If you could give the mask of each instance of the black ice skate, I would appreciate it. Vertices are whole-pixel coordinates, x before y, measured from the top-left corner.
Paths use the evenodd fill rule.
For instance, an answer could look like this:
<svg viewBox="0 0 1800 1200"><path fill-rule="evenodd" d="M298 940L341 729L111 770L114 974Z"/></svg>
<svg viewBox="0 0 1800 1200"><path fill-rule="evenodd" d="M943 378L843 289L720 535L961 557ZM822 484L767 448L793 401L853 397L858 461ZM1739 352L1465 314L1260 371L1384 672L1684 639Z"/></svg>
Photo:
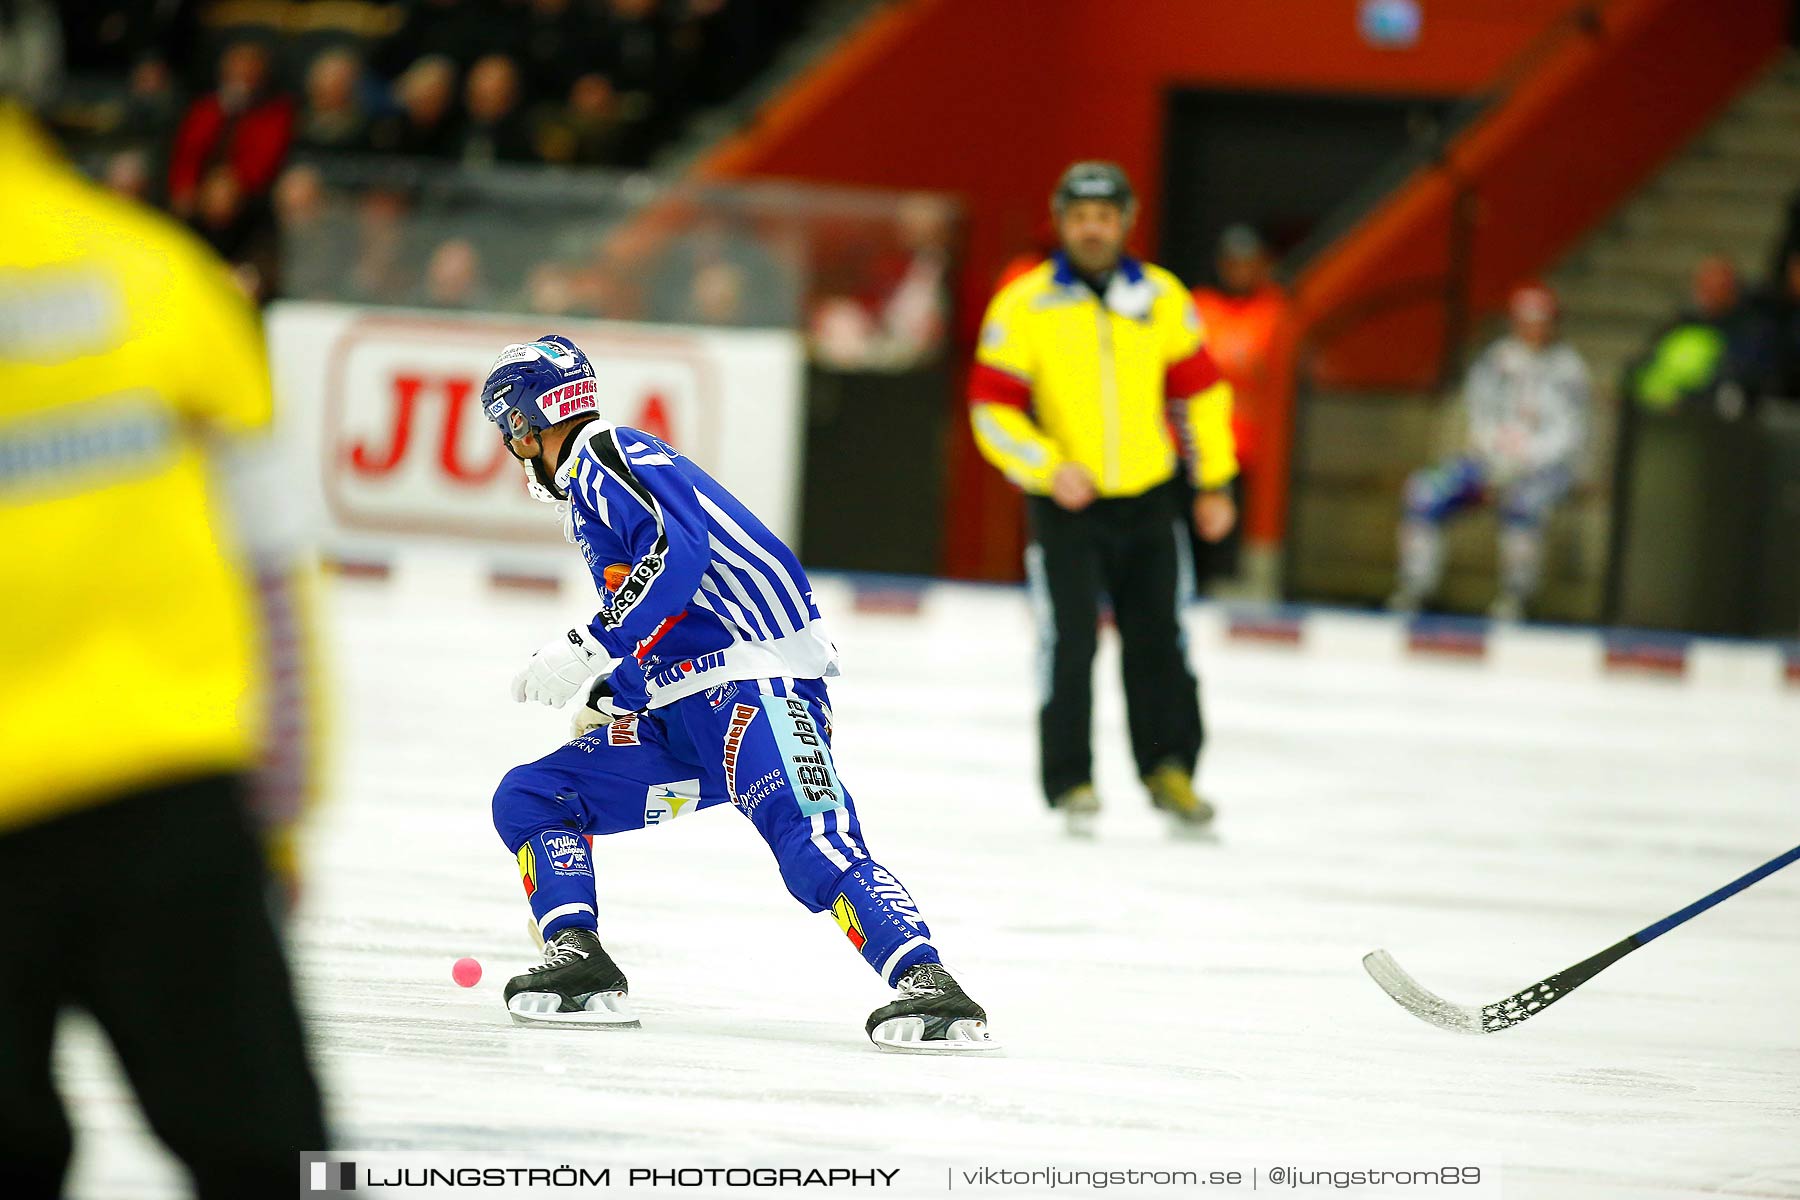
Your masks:
<svg viewBox="0 0 1800 1200"><path fill-rule="evenodd" d="M594 930L575 928L563 930L543 946L545 962L509 980L503 993L515 1024L615 1029L639 1027L640 1023L629 1004L627 978L604 950Z"/></svg>
<svg viewBox="0 0 1800 1200"><path fill-rule="evenodd" d="M907 970L897 984L898 999L872 1012L866 1024L866 1032L877 1048L888 1051L915 1053L958 1053L997 1050L1000 1044L991 1036L984 1010L973 1001L940 964L926 963Z"/></svg>

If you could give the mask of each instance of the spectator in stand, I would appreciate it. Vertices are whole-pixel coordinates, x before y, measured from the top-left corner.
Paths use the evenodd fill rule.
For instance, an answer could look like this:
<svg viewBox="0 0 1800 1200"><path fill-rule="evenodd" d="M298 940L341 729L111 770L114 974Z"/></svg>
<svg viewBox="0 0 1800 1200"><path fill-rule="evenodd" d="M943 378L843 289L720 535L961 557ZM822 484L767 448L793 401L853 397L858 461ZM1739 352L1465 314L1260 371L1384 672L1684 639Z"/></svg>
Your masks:
<svg viewBox="0 0 1800 1200"><path fill-rule="evenodd" d="M1730 259L1714 254L1697 263L1691 282L1689 305L1656 331L1644 353L1627 368L1623 392L1645 410L1664 411L1690 401L1710 398L1724 388L1741 397L1748 391L1761 390L1769 376L1767 323L1757 311L1741 301L1737 272Z"/></svg>
<svg viewBox="0 0 1800 1200"><path fill-rule="evenodd" d="M410 0L402 27L386 40L377 56L376 69L391 77L425 56L443 56L458 68L465 68L494 47L497 32L505 37L506 24L495 12L491 0Z"/></svg>
<svg viewBox="0 0 1800 1200"><path fill-rule="evenodd" d="M234 171L227 163L217 163L208 170L197 193L192 224L197 233L231 266L234 277L246 296L258 304L270 298L275 282L277 255L276 236L272 220L244 198Z"/></svg>
<svg viewBox="0 0 1800 1200"><path fill-rule="evenodd" d="M1770 365L1761 390L1763 394L1800 403L1800 241L1787 250L1775 280L1758 299L1756 307L1770 340Z"/></svg>
<svg viewBox="0 0 1800 1200"><path fill-rule="evenodd" d="M1439 586L1443 562L1443 524L1452 515L1497 494L1502 525L1500 540L1501 589L1489 612L1496 620L1519 620L1534 597L1539 582L1544 524L1574 481L1584 446L1590 396L1587 367L1578 352L1558 337L1556 296L1540 284L1516 289L1510 301L1511 333L1492 344L1470 368L1462 396L1468 411L1468 443L1464 453L1443 464L1415 472L1405 486L1405 515L1399 535L1400 585L1388 603L1393 611L1416 612Z"/></svg>
<svg viewBox="0 0 1800 1200"><path fill-rule="evenodd" d="M451 238L440 244L431 255L427 265L420 302L429 307L460 309L487 308L487 293L483 280L480 256L473 244L465 238Z"/></svg>
<svg viewBox="0 0 1800 1200"><path fill-rule="evenodd" d="M728 261L715 261L702 266L693 279L686 310L681 316L682 323L733 327L748 324L745 302L746 281L743 269Z"/></svg>
<svg viewBox="0 0 1800 1200"><path fill-rule="evenodd" d="M405 302L412 295L411 275L404 250L409 208L407 197L395 188L375 187L364 193L358 205L356 250L348 261L352 263L350 291L355 298L364 302L396 304Z"/></svg>
<svg viewBox="0 0 1800 1200"><path fill-rule="evenodd" d="M143 149L129 148L114 152L107 160L103 175L103 182L107 189L121 196L143 203L149 203L152 180L148 158Z"/></svg>
<svg viewBox="0 0 1800 1200"><path fill-rule="evenodd" d="M626 127L620 99L607 77L591 72L578 77L571 86L565 107L552 110L540 116L534 139L538 156L547 162L578 165L604 165L618 161Z"/></svg>
<svg viewBox="0 0 1800 1200"><path fill-rule="evenodd" d="M724 280L730 279L737 292L734 318L719 323L759 326L792 326L799 318L799 297L793 271L772 254L769 247L745 221L703 208L689 231L672 240L649 273L649 315L651 320L684 322L696 308L697 282L715 266L729 267L729 272L715 273L706 289L722 293Z"/></svg>
<svg viewBox="0 0 1800 1200"><path fill-rule="evenodd" d="M568 0L528 0L525 10L510 17L519 67L525 80L528 105L561 100L588 64L590 48L597 44L598 34L591 7Z"/></svg>
<svg viewBox="0 0 1800 1200"><path fill-rule="evenodd" d="M171 155L168 182L171 208L180 216L192 216L201 180L214 162L227 165L242 200L249 205L266 197L286 158L293 133L294 107L291 98L272 90L268 51L253 43L237 43L227 48L220 58L218 89L194 101L183 118Z"/></svg>
<svg viewBox="0 0 1800 1200"><path fill-rule="evenodd" d="M1270 358L1273 341L1288 311L1289 299L1274 277L1274 259L1262 237L1248 224L1233 224L1221 234L1216 261L1219 286L1194 288L1193 295L1211 354L1234 393L1232 422L1241 472L1232 482L1235 499L1242 510L1245 490L1255 484L1258 462L1260 424L1271 391ZM1235 528L1229 537L1215 544L1192 538L1198 583L1235 572L1241 531Z"/></svg>
<svg viewBox="0 0 1800 1200"><path fill-rule="evenodd" d="M606 22L598 57L603 70L622 94L638 97L636 102L650 114L651 140L660 136L675 115L671 88L676 74L668 28L657 0L609 0ZM634 157L629 165L641 165L649 150L649 142L631 148L644 157Z"/></svg>
<svg viewBox="0 0 1800 1200"><path fill-rule="evenodd" d="M173 76L167 63L159 57L147 57L134 65L128 78L125 107L116 133L164 148L181 115L181 110Z"/></svg>
<svg viewBox="0 0 1800 1200"><path fill-rule="evenodd" d="M578 302L577 283L574 271L564 263L546 260L533 268L527 277L523 303L527 311L535 314L561 316L576 315Z"/></svg>
<svg viewBox="0 0 1800 1200"><path fill-rule="evenodd" d="M458 141L456 157L464 166L483 166L502 161L528 161L534 157L529 125L520 110L518 72L511 59L497 54L483 57L474 64L465 83L465 119Z"/></svg>
<svg viewBox="0 0 1800 1200"><path fill-rule="evenodd" d="M301 299L332 299L338 295L345 263L355 260L354 232L345 221L333 216L322 177L317 167L304 163L289 167L277 183L273 195L280 236L282 270L279 291L282 296Z"/></svg>
<svg viewBox="0 0 1800 1200"><path fill-rule="evenodd" d="M881 304L880 319L897 361L917 363L934 355L943 341L948 314L948 276L949 249L954 217L953 210L938 197L921 193L906 197L897 205L896 224L903 251L903 266Z"/></svg>
<svg viewBox="0 0 1800 1200"><path fill-rule="evenodd" d="M453 156L458 148L455 113L457 69L453 60L434 54L415 61L396 82L394 90L400 111L376 123L371 132L371 148L383 153L406 156L445 158Z"/></svg>
<svg viewBox="0 0 1800 1200"><path fill-rule="evenodd" d="M52 6L60 12L67 66L77 72L87 71L120 74L150 56L183 68L185 61L168 57L183 54L195 41L194 20L201 5L189 0L59 0Z"/></svg>
<svg viewBox="0 0 1800 1200"><path fill-rule="evenodd" d="M886 255L872 267L870 285L858 296L827 296L814 302L810 322L813 354L822 362L837 369L907 370L931 358L943 344L948 306L946 277L953 211L939 199L926 193L906 197L896 210L895 225L900 253Z"/></svg>
<svg viewBox="0 0 1800 1200"><path fill-rule="evenodd" d="M332 49L319 55L309 68L306 84L306 105L299 118L296 141L304 148L320 151L359 151L369 148L369 119L362 102L363 67L356 55L345 49Z"/></svg>

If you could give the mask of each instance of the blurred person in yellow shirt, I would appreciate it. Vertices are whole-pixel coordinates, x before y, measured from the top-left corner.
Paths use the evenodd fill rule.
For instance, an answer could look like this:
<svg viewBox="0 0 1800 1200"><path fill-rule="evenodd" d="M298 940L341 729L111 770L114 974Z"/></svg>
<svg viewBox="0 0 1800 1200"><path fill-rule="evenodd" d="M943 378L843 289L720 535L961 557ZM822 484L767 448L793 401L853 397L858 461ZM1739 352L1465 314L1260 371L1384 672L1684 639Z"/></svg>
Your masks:
<svg viewBox="0 0 1800 1200"><path fill-rule="evenodd" d="M1041 779L1048 805L1064 814L1072 833L1087 834L1099 807L1091 770L1092 661L1096 648L1099 595L1106 593L1120 634L1130 733L1136 766L1154 804L1189 829L1211 821L1214 807L1192 787L1203 735L1197 683L1187 660L1179 610L1193 588L1179 473L1184 463L1195 492L1192 524L1208 542L1227 536L1237 517L1229 486L1238 471L1230 423L1231 391L1210 357L1191 296L1173 274L1123 253L1137 205L1129 181L1114 163L1078 161L1063 174L1050 201L1061 248L1052 258L1008 282L991 301L982 327L969 393L974 437L984 456L1026 492L1032 535L1026 564L1042 640Z"/></svg>
<svg viewBox="0 0 1800 1200"><path fill-rule="evenodd" d="M202 1197L289 1194L304 1150L324 1148L322 1112L275 923L275 878L293 878L288 829L299 807L307 728L295 603L278 491L267 483L272 397L257 318L220 261L172 222L89 184L59 158L29 110L52 83L59 55L54 17L36 0L0 0L0 414L0 713L0 1195L60 1196L73 1139L50 1072L59 1011L85 1008L107 1034L155 1131L187 1166ZM239 535L257 540L254 567Z"/></svg>

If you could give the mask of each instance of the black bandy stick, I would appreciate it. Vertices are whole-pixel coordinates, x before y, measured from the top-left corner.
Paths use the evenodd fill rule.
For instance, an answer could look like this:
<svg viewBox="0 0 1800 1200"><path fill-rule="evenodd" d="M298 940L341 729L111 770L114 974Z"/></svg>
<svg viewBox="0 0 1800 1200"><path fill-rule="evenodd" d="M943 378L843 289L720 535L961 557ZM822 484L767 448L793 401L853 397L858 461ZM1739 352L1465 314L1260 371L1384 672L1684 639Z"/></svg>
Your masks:
<svg viewBox="0 0 1800 1200"><path fill-rule="evenodd" d="M1521 1024L1625 956L1772 873L1800 859L1800 846L1796 846L1699 900L1578 963L1549 976L1500 1001L1477 1007L1457 1004L1428 991L1403 970L1386 950L1373 951L1362 959L1365 969L1390 997L1420 1019L1444 1029L1467 1034L1493 1033Z"/></svg>

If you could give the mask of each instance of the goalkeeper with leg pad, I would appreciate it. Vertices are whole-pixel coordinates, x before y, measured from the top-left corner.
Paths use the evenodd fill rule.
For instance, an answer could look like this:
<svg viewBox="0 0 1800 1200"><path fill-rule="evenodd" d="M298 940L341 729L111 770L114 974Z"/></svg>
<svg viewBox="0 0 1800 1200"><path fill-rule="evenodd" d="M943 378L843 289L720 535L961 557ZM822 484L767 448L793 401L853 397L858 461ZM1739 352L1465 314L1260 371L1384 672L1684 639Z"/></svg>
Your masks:
<svg viewBox="0 0 1800 1200"><path fill-rule="evenodd" d="M852 946L897 994L867 1018L865 1033L881 1049L915 1052L983 1051L997 1048L983 1012L941 965L930 929L908 889L867 851L855 803L838 776L831 746L832 718L825 678L837 674L836 649L825 631L809 580L791 550L727 490L670 445L645 432L609 424L598 414L596 371L585 354L566 338L547 336L503 350L485 383L481 400L539 499L566 505L565 534L582 550L604 602L590 624L556 633L513 680L513 699L561 706L579 695L574 741L505 775L492 801L495 826L516 863L544 945L544 962L506 984L506 1004L517 1023L634 1028L626 977L599 942L592 837L627 832L728 803L741 811L770 848L788 891L812 912L829 911Z"/></svg>

